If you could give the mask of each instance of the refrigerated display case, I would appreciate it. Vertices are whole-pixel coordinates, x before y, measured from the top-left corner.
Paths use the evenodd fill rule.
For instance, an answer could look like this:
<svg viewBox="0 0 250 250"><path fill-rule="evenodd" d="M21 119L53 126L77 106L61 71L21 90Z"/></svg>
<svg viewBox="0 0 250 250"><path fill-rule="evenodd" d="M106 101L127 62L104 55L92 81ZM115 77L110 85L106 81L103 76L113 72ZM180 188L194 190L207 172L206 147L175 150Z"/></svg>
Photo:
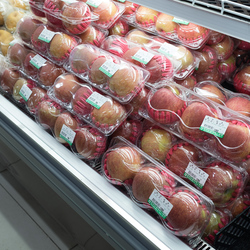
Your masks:
<svg viewBox="0 0 250 250"><path fill-rule="evenodd" d="M5 145L26 163L32 172L48 186L48 190L52 190L84 221L88 224L116 249L190 249L192 248L178 238L167 232L163 226L148 214L135 205L129 198L109 183L92 168L82 161L74 156L69 150L60 144L49 134L45 131L32 119L16 107L5 96L0 96L0 139L3 145ZM203 26L249 42L250 27L249 20L250 5L248 1L240 0L229 1L225 0L157 0L153 1L147 0L135 0L133 2L185 19ZM72 233L80 240L82 232L79 232L80 225L73 225L75 220L72 220L71 227ZM199 245L199 249L212 249L212 247L201 241ZM26 179L28 183L28 175L20 176L19 172L19 179ZM66 224L71 222L67 221Z"/></svg>

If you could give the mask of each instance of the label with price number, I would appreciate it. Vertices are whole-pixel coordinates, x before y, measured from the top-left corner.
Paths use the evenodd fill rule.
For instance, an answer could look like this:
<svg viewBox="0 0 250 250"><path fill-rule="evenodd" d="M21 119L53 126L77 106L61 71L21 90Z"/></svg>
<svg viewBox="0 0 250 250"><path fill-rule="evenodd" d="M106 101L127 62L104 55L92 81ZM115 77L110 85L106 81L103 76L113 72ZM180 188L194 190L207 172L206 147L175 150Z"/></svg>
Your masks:
<svg viewBox="0 0 250 250"><path fill-rule="evenodd" d="M188 25L189 23L189 22L182 19L181 19L174 17L172 20L173 22L181 24Z"/></svg>
<svg viewBox="0 0 250 250"><path fill-rule="evenodd" d="M133 57L132 55L132 59L136 60L146 65L153 57L154 56L153 54L141 49L139 49Z"/></svg>
<svg viewBox="0 0 250 250"><path fill-rule="evenodd" d="M117 0L120 2L124 3L126 0Z"/></svg>
<svg viewBox="0 0 250 250"><path fill-rule="evenodd" d="M44 41L44 42L49 43L51 41L55 34L55 32L45 29L40 33L40 36L39 34L38 39Z"/></svg>
<svg viewBox="0 0 250 250"><path fill-rule="evenodd" d="M202 131L212 134L220 138L223 138L224 135L229 124L229 123L206 115L199 129Z"/></svg>
<svg viewBox="0 0 250 250"><path fill-rule="evenodd" d="M26 102L27 102L32 92L32 91L25 83L21 88L19 92L19 93Z"/></svg>
<svg viewBox="0 0 250 250"><path fill-rule="evenodd" d="M201 169L194 164L195 163L190 162L187 167L184 173L184 176L194 183L194 184L200 188L204 188L203 187L209 175Z"/></svg>
<svg viewBox="0 0 250 250"><path fill-rule="evenodd" d="M154 190L150 196L148 200L148 202L159 215L164 219L165 219L173 207L173 205L163 196L155 189Z"/></svg>
<svg viewBox="0 0 250 250"><path fill-rule="evenodd" d="M61 138L65 140L68 144L72 145L76 134L75 132L64 124L63 125L59 135L60 137Z"/></svg>
<svg viewBox="0 0 250 250"><path fill-rule="evenodd" d="M96 8L101 4L103 0L89 0L85 3L91 6Z"/></svg>
<svg viewBox="0 0 250 250"><path fill-rule="evenodd" d="M47 60L42 57L41 56L37 54L37 55L34 56L30 61L31 64L38 69L45 65L45 64Z"/></svg>
<svg viewBox="0 0 250 250"><path fill-rule="evenodd" d="M103 104L107 101L108 101L108 98L107 98L103 96L97 92L93 92L87 99L86 102L90 104L95 107L95 108L100 109Z"/></svg>
<svg viewBox="0 0 250 250"><path fill-rule="evenodd" d="M98 69L108 76L111 77L114 75L119 68L119 65L114 63L112 60L108 60Z"/></svg>

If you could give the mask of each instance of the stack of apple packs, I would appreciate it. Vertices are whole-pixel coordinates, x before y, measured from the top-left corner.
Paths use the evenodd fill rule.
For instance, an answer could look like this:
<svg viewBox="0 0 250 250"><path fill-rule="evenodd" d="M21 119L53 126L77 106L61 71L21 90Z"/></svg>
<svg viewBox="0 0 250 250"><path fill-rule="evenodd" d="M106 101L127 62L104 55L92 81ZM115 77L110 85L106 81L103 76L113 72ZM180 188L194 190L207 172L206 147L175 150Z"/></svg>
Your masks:
<svg viewBox="0 0 250 250"><path fill-rule="evenodd" d="M101 163L100 173L113 185L122 187L139 207L148 211L169 231L193 247L200 237L213 246L216 233L250 205L250 184L248 175L250 174L250 103L249 64L239 66L235 63L250 52L250 44L220 33L128 1L29 0L30 6L21 0L3 0L0 4L0 53L0 86L2 94L13 101L17 106L32 116L34 120L79 158L93 167ZM234 91L223 88L227 85Z"/></svg>

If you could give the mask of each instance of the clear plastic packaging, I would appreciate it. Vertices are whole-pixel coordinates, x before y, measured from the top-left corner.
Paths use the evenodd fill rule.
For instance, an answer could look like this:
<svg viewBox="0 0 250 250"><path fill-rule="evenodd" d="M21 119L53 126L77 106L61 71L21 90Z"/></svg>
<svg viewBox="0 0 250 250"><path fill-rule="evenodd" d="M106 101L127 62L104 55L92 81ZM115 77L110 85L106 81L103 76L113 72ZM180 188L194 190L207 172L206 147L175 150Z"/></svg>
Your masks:
<svg viewBox="0 0 250 250"><path fill-rule="evenodd" d="M148 95L148 99L144 105L139 111L140 115L179 137L192 144L225 163L238 169L242 167L247 168L250 151L249 143L250 141L250 124L248 118L226 107L199 95L192 91L174 83L166 83L156 88L151 90Z"/></svg>
<svg viewBox="0 0 250 250"><path fill-rule="evenodd" d="M14 39L13 35L10 32L3 28L1 28L0 31L0 55L1 53L4 57L5 56L7 55L7 51L10 45L9 45L11 41L15 40Z"/></svg>
<svg viewBox="0 0 250 250"><path fill-rule="evenodd" d="M248 64L244 64L246 65L243 65L235 71L235 72L232 77L232 79L233 85L236 91L240 93L244 93L245 94L250 95L250 91L249 84L250 80L249 76L250 70L250 65Z"/></svg>
<svg viewBox="0 0 250 250"><path fill-rule="evenodd" d="M4 26L5 22L4 18L9 10L10 8L11 10L11 6L7 0L2 0L0 3L0 26Z"/></svg>
<svg viewBox="0 0 250 250"><path fill-rule="evenodd" d="M117 20L109 30L109 35L115 35L124 36L128 33L130 28L127 22L121 18Z"/></svg>
<svg viewBox="0 0 250 250"><path fill-rule="evenodd" d="M186 240L194 242L197 238L201 237L204 230L209 221L212 212L214 208L212 201L173 173L168 170L161 164L154 160L134 145L121 137L117 137L111 141L110 147L103 156L102 161L102 174L111 183L118 186L123 185L126 189L132 200L140 207L148 211L170 232L177 236L181 237Z"/></svg>
<svg viewBox="0 0 250 250"><path fill-rule="evenodd" d="M64 66L66 70L73 73L78 77L83 80L88 82L94 87L111 96L115 99L122 103L127 103L131 101L141 90L149 77L149 72L139 67L117 57L108 52L94 46L87 44L81 44L74 49L71 53L68 62Z"/></svg>
<svg viewBox="0 0 250 250"><path fill-rule="evenodd" d="M103 43L101 48L102 48L112 53L121 57L127 61L135 64L149 71L150 76L147 82L148 86L153 86L159 82L163 80L171 79L181 66L175 68L174 62L171 57L167 57L166 55L161 54L149 49L142 45L138 46L139 45L130 41L125 38L121 38L120 36L112 35L105 39Z"/></svg>
<svg viewBox="0 0 250 250"><path fill-rule="evenodd" d="M101 132L106 135L110 135L123 123L133 110L131 105L123 105L114 100L109 96L103 95L98 92L91 86L87 84L83 84L75 93L72 97L71 106L72 107L70 111L80 119L87 123L96 128Z"/></svg>
<svg viewBox="0 0 250 250"><path fill-rule="evenodd" d="M139 6L136 11L133 15L126 19L131 26L137 27L141 29L168 40L184 45L184 46L195 50L200 48L206 43L209 38L210 30L206 28L170 15L163 13L157 11L144 6Z"/></svg>
<svg viewBox="0 0 250 250"><path fill-rule="evenodd" d="M196 68L198 68L200 61L201 53L197 52L198 51L193 51L181 45L175 45L171 44L165 40L156 36L150 36L141 30L133 29L125 36L126 39L133 42L143 45L147 48L155 51L164 55L171 60L174 70L174 77L178 80L182 80L186 78L192 74Z"/></svg>
<svg viewBox="0 0 250 250"><path fill-rule="evenodd" d="M31 38L24 41L23 42L25 45L47 58L52 62L60 66L62 66L68 58L70 53L74 47L80 43L80 38L76 36L70 35L63 32L57 31L44 23L35 24L36 27L30 35L24 37ZM19 28L21 29L22 25L21 21L20 24L17 28L16 35L20 39L19 32ZM21 20L23 21L27 20L31 21L35 18L30 17ZM35 19L38 20L40 19Z"/></svg>
<svg viewBox="0 0 250 250"><path fill-rule="evenodd" d="M13 8L9 9L4 17L5 25L6 28L9 32L14 33L17 27L18 22L27 14L24 10L16 8Z"/></svg>

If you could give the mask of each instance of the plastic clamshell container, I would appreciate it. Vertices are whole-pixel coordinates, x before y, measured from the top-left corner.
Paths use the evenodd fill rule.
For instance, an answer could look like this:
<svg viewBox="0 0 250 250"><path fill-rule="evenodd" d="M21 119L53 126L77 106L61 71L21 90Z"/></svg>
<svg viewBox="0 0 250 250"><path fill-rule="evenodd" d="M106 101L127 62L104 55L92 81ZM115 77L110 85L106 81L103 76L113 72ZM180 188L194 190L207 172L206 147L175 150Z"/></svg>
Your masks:
<svg viewBox="0 0 250 250"><path fill-rule="evenodd" d="M214 157L238 170L242 167L246 169L249 159L249 154L250 150L249 145L250 135L248 118L228 108L199 95L192 91L174 83L166 83L159 87L151 90L143 107L139 110L139 114L143 117L153 122L181 138L203 150ZM168 95L168 102L165 101Z"/></svg>
<svg viewBox="0 0 250 250"><path fill-rule="evenodd" d="M130 102L141 90L149 77L149 72L144 69L126 61L110 53L95 46L88 44L80 44L70 53L69 60L64 64L64 68L68 71L76 75L76 76L92 85L94 87L109 95L116 100L120 102L125 104Z"/></svg>
<svg viewBox="0 0 250 250"><path fill-rule="evenodd" d="M139 6L134 14L127 19L130 25L135 27L141 29L165 39L174 42L184 45L184 46L195 50L201 48L206 42L209 38L210 30L206 28L184 20L175 17L164 13L162 13L144 6ZM126 16L123 17L126 19Z"/></svg>
<svg viewBox="0 0 250 250"><path fill-rule="evenodd" d="M150 157L137 147L121 137L116 137L111 142L110 146L102 158L102 174L111 184L125 187L132 200L143 209L151 211L157 220L169 231L175 235L182 237L186 240L193 242L201 236L209 220L214 207L212 201L190 185L167 169L161 164Z"/></svg>

